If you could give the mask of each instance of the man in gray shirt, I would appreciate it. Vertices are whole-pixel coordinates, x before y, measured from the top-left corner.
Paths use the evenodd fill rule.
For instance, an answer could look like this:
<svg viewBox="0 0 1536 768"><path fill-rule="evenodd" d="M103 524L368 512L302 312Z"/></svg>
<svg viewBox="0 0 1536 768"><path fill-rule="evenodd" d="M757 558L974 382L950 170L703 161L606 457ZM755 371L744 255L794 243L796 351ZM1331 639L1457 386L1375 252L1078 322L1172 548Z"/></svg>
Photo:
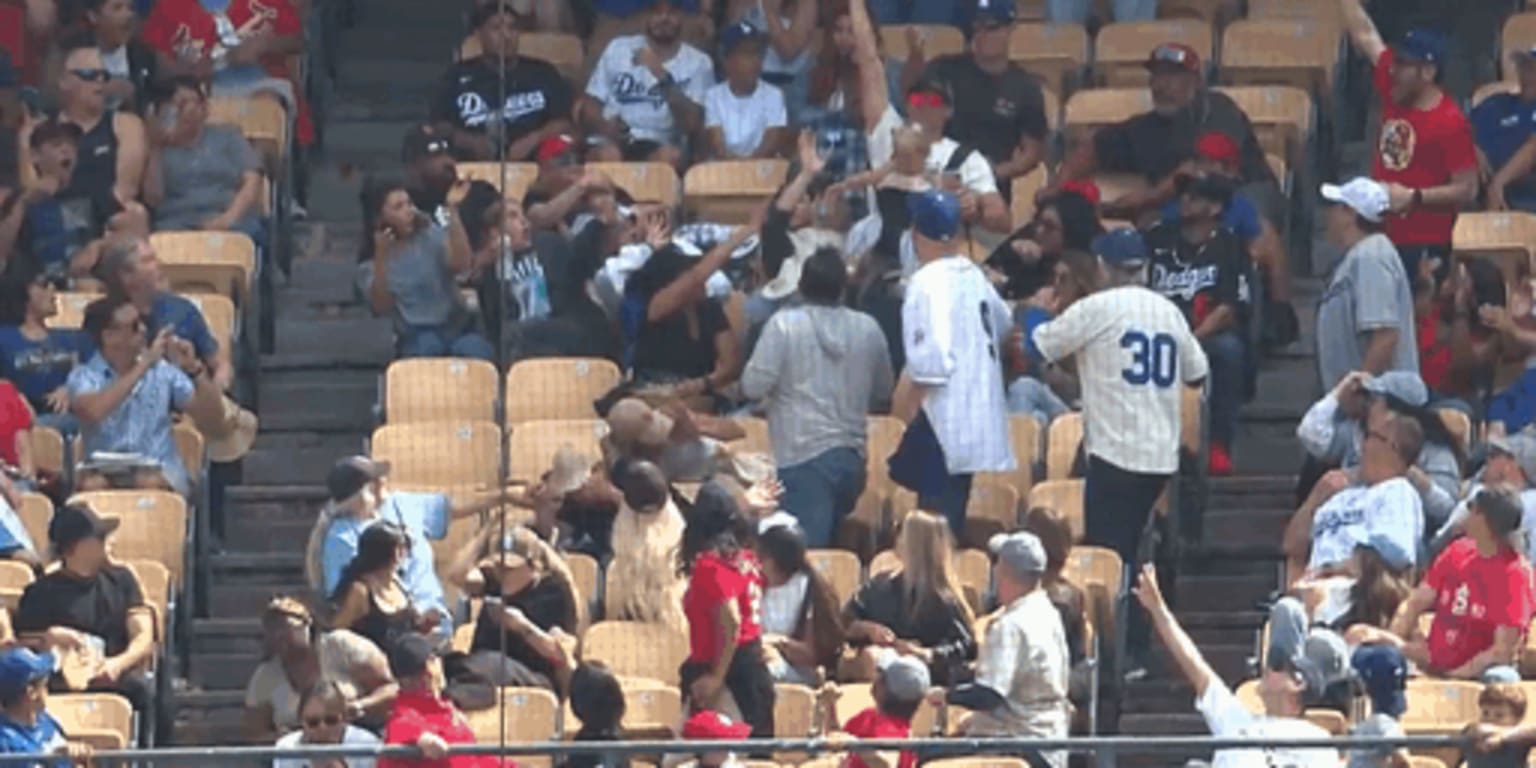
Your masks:
<svg viewBox="0 0 1536 768"><path fill-rule="evenodd" d="M1318 307L1316 333L1322 390L1329 391L1348 374L1356 370L1376 375L1389 371L1418 371L1419 365L1415 335L1412 276L1406 274L1394 244L1382 232L1382 218L1388 209L1388 195L1384 185L1366 178L1356 178L1343 185L1322 184L1322 198L1335 204L1327 210L1327 238L1346 253L1335 267Z"/></svg>
<svg viewBox="0 0 1536 768"><path fill-rule="evenodd" d="M839 521L852 510L867 481L865 449L868 411L889 401L895 379L885 339L873 317L841 306L847 274L842 255L834 248L821 248L804 263L798 287L803 304L778 311L768 321L739 382L746 397L766 400L770 435L783 492L779 504L797 518L811 547L829 547Z"/></svg>

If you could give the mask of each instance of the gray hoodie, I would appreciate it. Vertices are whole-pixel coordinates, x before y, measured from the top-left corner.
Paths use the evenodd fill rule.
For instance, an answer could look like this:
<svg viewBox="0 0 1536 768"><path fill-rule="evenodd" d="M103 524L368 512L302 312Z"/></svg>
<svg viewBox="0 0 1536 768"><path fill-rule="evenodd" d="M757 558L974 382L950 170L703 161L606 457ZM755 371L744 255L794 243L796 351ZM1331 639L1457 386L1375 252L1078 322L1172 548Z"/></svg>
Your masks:
<svg viewBox="0 0 1536 768"><path fill-rule="evenodd" d="M885 338L874 319L863 313L843 307L808 304L779 310L767 322L741 378L741 388L747 398L765 400L775 462L781 468L801 464L833 448L849 447L864 453L868 412L889 402L895 379Z"/></svg>

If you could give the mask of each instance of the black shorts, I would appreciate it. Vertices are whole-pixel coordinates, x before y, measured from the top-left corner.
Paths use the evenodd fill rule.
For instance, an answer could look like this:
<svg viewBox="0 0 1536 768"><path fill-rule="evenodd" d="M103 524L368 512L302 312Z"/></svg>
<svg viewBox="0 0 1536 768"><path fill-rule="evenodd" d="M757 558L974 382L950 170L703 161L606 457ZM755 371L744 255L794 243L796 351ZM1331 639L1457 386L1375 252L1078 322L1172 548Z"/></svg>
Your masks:
<svg viewBox="0 0 1536 768"><path fill-rule="evenodd" d="M725 685L734 698L743 720L752 726L751 736L755 738L771 738L774 734L774 711L775 695L772 676L767 667L761 640L754 640L737 647L726 674ZM711 664L689 660L682 664L679 671L681 691L684 699L688 699L691 683L709 671Z"/></svg>

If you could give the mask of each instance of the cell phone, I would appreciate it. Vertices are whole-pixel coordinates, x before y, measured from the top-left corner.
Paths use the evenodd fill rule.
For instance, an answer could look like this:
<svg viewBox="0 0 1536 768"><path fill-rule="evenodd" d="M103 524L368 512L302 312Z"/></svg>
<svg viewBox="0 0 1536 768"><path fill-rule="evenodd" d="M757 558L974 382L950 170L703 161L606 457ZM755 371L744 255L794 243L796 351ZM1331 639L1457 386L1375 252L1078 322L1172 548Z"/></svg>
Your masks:
<svg viewBox="0 0 1536 768"><path fill-rule="evenodd" d="M43 116L42 100L42 96L39 90L31 85L20 88L18 94L19 100L30 116L34 118L39 118Z"/></svg>

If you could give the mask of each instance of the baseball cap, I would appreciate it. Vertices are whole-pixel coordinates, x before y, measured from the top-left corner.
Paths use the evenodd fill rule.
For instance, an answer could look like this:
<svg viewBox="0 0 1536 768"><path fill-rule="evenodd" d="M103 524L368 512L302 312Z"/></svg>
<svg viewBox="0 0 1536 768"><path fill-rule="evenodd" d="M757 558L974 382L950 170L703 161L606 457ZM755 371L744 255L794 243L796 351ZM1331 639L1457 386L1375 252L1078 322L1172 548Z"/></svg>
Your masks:
<svg viewBox="0 0 1536 768"><path fill-rule="evenodd" d="M746 723L733 721L727 716L715 710L702 710L690 716L683 726L682 737L688 740L737 740L747 738L751 732L751 726Z"/></svg>
<svg viewBox="0 0 1536 768"><path fill-rule="evenodd" d="M1042 544L1036 535L1027 531L1018 531L1013 533L997 534L991 537L988 543L989 549L993 555L1015 573L1021 575L1044 573L1046 568L1047 558Z"/></svg>
<svg viewBox="0 0 1536 768"><path fill-rule="evenodd" d="M1229 165L1236 165L1239 160L1239 149L1236 143L1227 135L1218 131L1208 131L1197 138L1194 148L1195 154L1200 158Z"/></svg>
<svg viewBox="0 0 1536 768"><path fill-rule="evenodd" d="M761 42L766 38L763 32L746 20L742 20L721 29L718 34L721 51L722 55L729 55L741 44L749 42Z"/></svg>
<svg viewBox="0 0 1536 768"><path fill-rule="evenodd" d="M1201 68L1201 60L1199 54L1190 46L1180 43L1167 42L1153 48L1144 64L1147 69L1168 68L1180 69L1194 73L1199 73Z"/></svg>
<svg viewBox="0 0 1536 768"><path fill-rule="evenodd" d="M33 149L37 149L55 141L67 141L77 144L83 135L80 127L72 123L62 122L55 120L48 120L35 126L29 138L29 146Z"/></svg>
<svg viewBox="0 0 1536 768"><path fill-rule="evenodd" d="M978 22L984 21L996 24L1011 24L1015 19L1015 5L1013 0L976 0L973 14L970 20L972 25Z"/></svg>
<svg viewBox="0 0 1536 768"><path fill-rule="evenodd" d="M1304 698L1308 701L1316 701L1324 697L1335 684L1350 679L1351 674L1349 649L1341 636L1332 630L1320 627L1310 630L1296 647L1285 641L1288 636L1284 633L1272 634L1266 665L1271 669L1292 671L1300 677L1304 686Z"/></svg>
<svg viewBox="0 0 1536 768"><path fill-rule="evenodd" d="M1351 665L1360 679L1371 702L1374 713L1398 718L1406 709L1405 691L1408 669L1406 661L1400 650L1390 645L1382 644L1368 644L1357 647L1351 658Z"/></svg>
<svg viewBox="0 0 1536 768"><path fill-rule="evenodd" d="M1394 570L1401 571L1413 566L1413 556L1398 541L1379 531L1370 534L1365 542L1358 545L1375 551L1385 564Z"/></svg>
<svg viewBox="0 0 1536 768"><path fill-rule="evenodd" d="M883 648L878 650L875 661L884 690L901 702L921 701L927 694L931 686L930 672L926 664L914 657L903 655L890 648Z"/></svg>
<svg viewBox="0 0 1536 768"><path fill-rule="evenodd" d="M1374 714L1356 723L1351 729L1350 735L1358 737L1402 737L1405 733L1395 718L1385 714ZM1381 768L1387 763L1383 762L1390 756L1392 749L1387 747L1378 747L1349 750L1346 768Z"/></svg>
<svg viewBox="0 0 1536 768"><path fill-rule="evenodd" d="M575 139L567 134L558 134L547 137L540 142L536 151L536 161L542 163L562 156L571 151L575 148Z"/></svg>
<svg viewBox="0 0 1536 768"><path fill-rule="evenodd" d="M1407 31L1392 47L1398 58L1439 65L1446 58L1446 44L1443 36L1437 32L1426 28L1415 28Z"/></svg>
<svg viewBox="0 0 1536 768"><path fill-rule="evenodd" d="M551 467L543 481L546 488L560 495L565 495L579 488L587 482L591 474L592 460L569 444L563 444L557 451L552 461Z"/></svg>
<svg viewBox="0 0 1536 768"><path fill-rule="evenodd" d="M943 81L927 75L922 75L907 90L907 101L909 106L948 106L953 104L953 94L948 85Z"/></svg>
<svg viewBox="0 0 1536 768"><path fill-rule="evenodd" d="M1528 484L1536 484L1536 435L1523 430L1512 435L1492 436L1486 439L1490 450L1500 452L1510 456L1517 462L1526 478Z"/></svg>
<svg viewBox="0 0 1536 768"><path fill-rule="evenodd" d="M668 441L673 427L672 419L654 409L643 401L636 398L623 398L613 405L608 412L606 419L611 435L615 440L626 443L630 442L651 446L665 445Z"/></svg>
<svg viewBox="0 0 1536 768"><path fill-rule="evenodd" d="M452 154L453 148L450 137L436 133L431 126L420 125L410 129L405 135L402 146L402 155L404 162L412 162L423 157L433 156L441 154Z"/></svg>
<svg viewBox="0 0 1536 768"><path fill-rule="evenodd" d="M1189 195L1195 198L1215 202L1225 206L1229 204L1236 191L1237 184L1234 180L1224 175L1215 173L1203 173L1203 174L1179 176L1176 186L1179 195Z"/></svg>
<svg viewBox="0 0 1536 768"><path fill-rule="evenodd" d="M1482 487L1473 498L1471 505L1487 519L1490 528L1496 536L1502 536L1515 530L1520 526L1523 514L1523 508L1518 493L1512 488L1506 485L1495 485Z"/></svg>
<svg viewBox="0 0 1536 768"><path fill-rule="evenodd" d="M118 528L121 521L117 518L102 519L90 507L83 504L68 504L56 511L49 524L48 531L49 540L56 551L61 553L77 542L89 538L103 539Z"/></svg>
<svg viewBox="0 0 1536 768"><path fill-rule="evenodd" d="M932 241L947 242L954 238L959 229L961 221L959 201L954 195L942 190L931 189L923 192L909 194L907 204L913 230L918 234Z"/></svg>
<svg viewBox="0 0 1536 768"><path fill-rule="evenodd" d="M398 680L419 675L427 671L430 660L437 655L432 641L426 636L414 632L401 634L390 647L388 658L391 674Z"/></svg>
<svg viewBox="0 0 1536 768"><path fill-rule="evenodd" d="M339 460L328 473L326 484L332 502L342 502L356 494L368 484L389 474L391 466L388 461L376 461L364 456L356 455Z"/></svg>
<svg viewBox="0 0 1536 768"><path fill-rule="evenodd" d="M1109 265L1120 267L1134 267L1145 263L1148 257L1145 242L1140 233L1132 229L1118 228L1098 235L1091 241L1090 250Z"/></svg>
<svg viewBox="0 0 1536 768"><path fill-rule="evenodd" d="M23 646L16 646L0 654L0 699L10 699L19 694L36 681L50 677L56 665L54 654L49 652L37 653Z"/></svg>
<svg viewBox="0 0 1536 768"><path fill-rule="evenodd" d="M1361 386L1365 391L1377 395L1389 396L1401 401L1412 407L1419 408L1424 407L1428 401L1428 390L1422 379L1417 373L1409 371L1390 371L1380 375L1368 378Z"/></svg>
<svg viewBox="0 0 1536 768"><path fill-rule="evenodd" d="M1060 192L1066 193L1068 192L1076 194L1082 197L1095 207L1099 206L1101 201L1101 192L1098 186L1090 179L1082 178L1063 181L1059 188Z"/></svg>
<svg viewBox="0 0 1536 768"><path fill-rule="evenodd" d="M1389 208L1389 196L1385 186L1369 178L1357 177L1342 185L1326 184L1321 185L1321 195L1326 201L1345 205L1367 220L1379 223Z"/></svg>

